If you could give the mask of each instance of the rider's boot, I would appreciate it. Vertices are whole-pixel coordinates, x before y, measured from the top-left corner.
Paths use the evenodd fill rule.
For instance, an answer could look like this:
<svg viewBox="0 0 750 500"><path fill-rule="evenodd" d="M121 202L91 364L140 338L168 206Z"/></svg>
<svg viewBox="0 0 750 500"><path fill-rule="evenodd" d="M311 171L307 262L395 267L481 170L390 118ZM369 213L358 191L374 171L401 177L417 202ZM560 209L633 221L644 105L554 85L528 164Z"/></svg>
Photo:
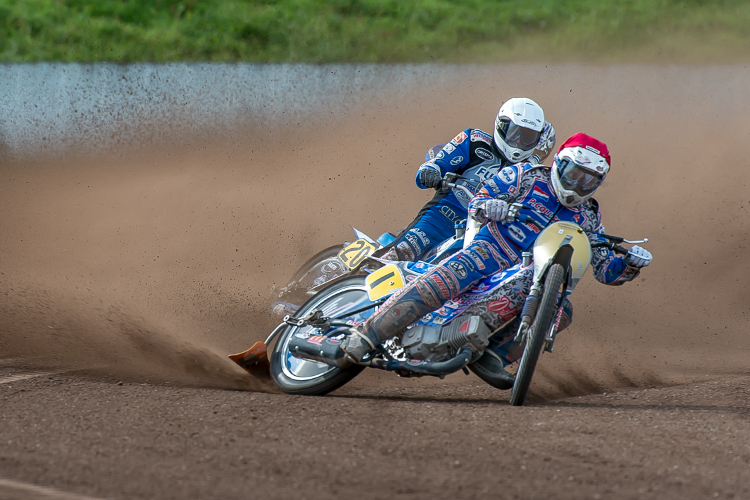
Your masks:
<svg viewBox="0 0 750 500"><path fill-rule="evenodd" d="M361 326L357 326L349 328L349 334L342 340L341 349L353 362L358 363L369 353L375 349L375 345L365 334L360 331Z"/></svg>

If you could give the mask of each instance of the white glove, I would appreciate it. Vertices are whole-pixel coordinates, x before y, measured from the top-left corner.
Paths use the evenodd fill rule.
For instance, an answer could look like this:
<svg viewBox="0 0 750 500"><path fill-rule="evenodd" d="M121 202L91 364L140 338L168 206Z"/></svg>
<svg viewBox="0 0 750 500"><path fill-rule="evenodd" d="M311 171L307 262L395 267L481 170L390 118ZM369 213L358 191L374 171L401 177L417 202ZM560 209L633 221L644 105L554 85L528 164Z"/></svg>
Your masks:
<svg viewBox="0 0 750 500"><path fill-rule="evenodd" d="M433 168L424 166L420 167L418 171L420 183L427 188L436 188L441 186L442 182L442 177L440 172Z"/></svg>
<svg viewBox="0 0 750 500"><path fill-rule="evenodd" d="M645 249L639 246L632 246L624 260L626 264L632 267L640 268L648 266L652 259L651 253Z"/></svg>
<svg viewBox="0 0 750 500"><path fill-rule="evenodd" d="M502 200L496 199L486 200L484 207L484 211L487 218L491 220L496 221L504 222L508 215L509 206L507 202Z"/></svg>

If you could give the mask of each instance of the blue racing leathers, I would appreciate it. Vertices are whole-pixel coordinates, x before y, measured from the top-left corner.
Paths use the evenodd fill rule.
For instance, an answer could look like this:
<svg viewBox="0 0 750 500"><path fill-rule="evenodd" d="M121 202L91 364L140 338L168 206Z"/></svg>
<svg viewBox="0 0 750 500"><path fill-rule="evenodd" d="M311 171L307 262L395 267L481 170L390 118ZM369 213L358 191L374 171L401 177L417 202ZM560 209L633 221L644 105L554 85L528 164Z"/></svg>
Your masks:
<svg viewBox="0 0 750 500"><path fill-rule="evenodd" d="M413 261L419 260L426 252L454 235L456 223L466 219L469 198L462 190L452 189L450 190L438 190L433 199L424 206L413 223L400 234L386 258ZM457 182L465 186L475 193L483 183L494 175L499 168L509 163L495 146L492 136L478 129L465 129L446 145L434 156L421 165L416 177L416 184L421 189L428 189L420 181L420 172L424 169L435 169L441 177L450 172L455 172L467 178Z"/></svg>
<svg viewBox="0 0 750 500"><path fill-rule="evenodd" d="M431 150L418 170L415 181L419 189L428 189L420 181L420 174L423 169L435 169L442 177L451 171L465 177L456 183L464 186L474 193L501 168L508 165L508 161L496 147L492 135L477 129L465 129L438 152ZM430 202L423 207L412 224L399 235L390 252L383 257L388 259L416 261L431 249L451 237L455 234L455 224L467 218L468 203L470 199L463 190L456 189L438 191ZM544 160L555 145L555 131L551 124L546 122L532 160L539 163Z"/></svg>
<svg viewBox="0 0 750 500"><path fill-rule="evenodd" d="M477 234L470 246L447 259L397 292L362 326L363 332L376 344L391 337L425 314L441 307L445 302L458 296L484 277L508 268L521 260L521 254L532 246L539 229L533 225L517 221L504 224L485 219L484 206L486 201L496 197L511 203L517 202L534 208L529 214L542 228L556 221L572 221L591 233L589 237L592 241L600 238L595 234L604 232L596 201L591 200L572 208L564 207L553 192L549 167L526 163L506 166L498 171L469 203L470 214L478 220L486 223ZM591 260L594 276L600 282L611 285L620 285L635 278L639 273L639 269L627 265L623 259L605 247L593 248Z"/></svg>

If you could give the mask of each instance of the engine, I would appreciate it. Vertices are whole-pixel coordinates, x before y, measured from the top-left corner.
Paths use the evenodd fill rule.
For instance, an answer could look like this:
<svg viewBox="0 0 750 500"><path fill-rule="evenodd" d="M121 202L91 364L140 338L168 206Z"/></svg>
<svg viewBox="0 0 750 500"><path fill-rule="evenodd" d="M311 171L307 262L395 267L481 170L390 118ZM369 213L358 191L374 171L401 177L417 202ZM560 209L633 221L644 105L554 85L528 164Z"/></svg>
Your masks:
<svg viewBox="0 0 750 500"><path fill-rule="evenodd" d="M472 358L472 362L478 358L488 344L488 337L491 332L480 316L463 316L456 319L446 326L430 326L420 325L407 330L401 338L401 346L408 359L413 359L434 362L444 361L454 357L460 348L468 344L473 346L476 353Z"/></svg>

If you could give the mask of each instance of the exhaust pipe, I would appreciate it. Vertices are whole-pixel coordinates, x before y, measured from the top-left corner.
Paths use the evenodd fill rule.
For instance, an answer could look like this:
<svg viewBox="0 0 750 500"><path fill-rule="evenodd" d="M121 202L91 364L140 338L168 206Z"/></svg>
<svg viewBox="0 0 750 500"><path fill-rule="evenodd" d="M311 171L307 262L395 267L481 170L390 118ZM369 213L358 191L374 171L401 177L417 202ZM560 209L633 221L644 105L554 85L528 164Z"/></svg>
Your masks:
<svg viewBox="0 0 750 500"><path fill-rule="evenodd" d="M463 349L457 356L449 360L440 362L433 362L417 360L399 361L388 361L378 358L374 359L370 364L371 367L390 371L404 371L423 375L436 376L442 378L449 374L459 371L469 363L472 357L472 352L468 349Z"/></svg>

